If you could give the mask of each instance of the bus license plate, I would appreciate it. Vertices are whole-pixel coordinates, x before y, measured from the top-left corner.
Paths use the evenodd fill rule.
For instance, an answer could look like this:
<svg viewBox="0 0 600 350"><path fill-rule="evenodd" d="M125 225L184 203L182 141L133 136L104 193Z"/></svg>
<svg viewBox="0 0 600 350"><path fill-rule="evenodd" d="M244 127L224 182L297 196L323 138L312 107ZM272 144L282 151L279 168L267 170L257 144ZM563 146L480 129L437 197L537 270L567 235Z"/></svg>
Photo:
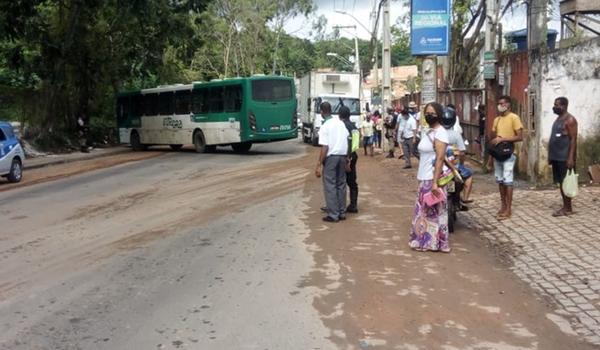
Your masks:
<svg viewBox="0 0 600 350"><path fill-rule="evenodd" d="M270 128L271 131L278 131L280 130L280 126L278 125L272 125Z"/></svg>

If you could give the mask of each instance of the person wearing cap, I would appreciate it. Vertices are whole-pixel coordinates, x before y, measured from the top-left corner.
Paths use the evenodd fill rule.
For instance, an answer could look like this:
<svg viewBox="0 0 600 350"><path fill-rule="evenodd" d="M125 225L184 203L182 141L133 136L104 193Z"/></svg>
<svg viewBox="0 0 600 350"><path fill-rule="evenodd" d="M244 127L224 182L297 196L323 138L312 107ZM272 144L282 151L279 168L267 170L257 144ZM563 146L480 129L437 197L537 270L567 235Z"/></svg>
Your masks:
<svg viewBox="0 0 600 350"><path fill-rule="evenodd" d="M350 203L346 209L346 213L358 213L358 194L359 190L357 180L356 163L357 165L358 157L357 150L359 149L360 135L359 131L355 124L350 119L351 110L346 106L342 106L338 112L340 120L344 123L350 135L348 139L348 152L350 155L348 159L350 165L346 170L346 181L348 186L350 197Z"/></svg>
<svg viewBox="0 0 600 350"><path fill-rule="evenodd" d="M387 115L385 118L384 126L385 128L385 137L388 143L389 152L386 158L395 158L394 154L396 138L395 136L397 120L397 116L393 108L389 108L387 111Z"/></svg>
<svg viewBox="0 0 600 350"><path fill-rule="evenodd" d="M402 126L398 132L399 136L397 137L399 138L405 159L405 164L404 169L412 168L411 159L411 154L415 155L414 149L417 145L416 141L417 131L417 124L414 118L410 116L409 111L405 109L402 112L400 119L402 122Z"/></svg>

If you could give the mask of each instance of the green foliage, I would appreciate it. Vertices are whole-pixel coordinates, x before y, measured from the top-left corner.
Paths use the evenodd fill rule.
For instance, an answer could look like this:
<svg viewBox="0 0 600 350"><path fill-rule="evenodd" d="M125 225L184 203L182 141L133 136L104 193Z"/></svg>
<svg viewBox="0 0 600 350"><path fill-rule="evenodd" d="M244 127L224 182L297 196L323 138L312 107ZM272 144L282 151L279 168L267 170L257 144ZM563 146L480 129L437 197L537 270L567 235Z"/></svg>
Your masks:
<svg viewBox="0 0 600 350"><path fill-rule="evenodd" d="M104 129L114 125L114 97L117 91L146 88L158 85L266 73L301 76L315 68L327 67L349 71L354 67L326 53L335 53L345 59L354 58L354 39L339 37L339 33L326 34L326 17L312 18L312 41L287 35L282 26L293 16L307 16L314 11L313 0L130 0L12 0L0 2L0 119L20 120L44 145L53 147L74 137L77 117L87 115L93 128ZM408 31L405 18L393 28L392 65L415 63L410 55ZM369 41L358 40L361 70L368 72L372 66L373 47ZM376 54L381 61L380 42Z"/></svg>
<svg viewBox="0 0 600 350"><path fill-rule="evenodd" d="M81 115L112 121L114 93L124 87L143 87L151 84L180 81L184 77L183 68L203 42L195 33L190 17L203 11L208 0L184 0L180 1L148 0L125 1L115 0L50 0L44 1L21 0L0 2L0 76L0 100L3 110L9 118L23 121L39 134L41 140L62 140L60 133L70 135L75 127L75 120Z"/></svg>

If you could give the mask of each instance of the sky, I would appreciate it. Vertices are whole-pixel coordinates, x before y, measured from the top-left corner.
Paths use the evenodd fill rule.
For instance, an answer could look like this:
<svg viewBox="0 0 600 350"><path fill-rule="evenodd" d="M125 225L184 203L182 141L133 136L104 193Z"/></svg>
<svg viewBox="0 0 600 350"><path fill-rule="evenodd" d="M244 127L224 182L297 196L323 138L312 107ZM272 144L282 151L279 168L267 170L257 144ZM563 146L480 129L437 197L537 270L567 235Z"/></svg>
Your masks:
<svg viewBox="0 0 600 350"><path fill-rule="evenodd" d="M311 18L306 18L299 16L288 21L284 27L287 33L302 38L310 38L313 19L323 14L328 20L327 33L329 34L333 32L333 26L339 25L344 26L356 25L356 34L359 38L367 40L370 39L370 32L366 30L363 26L369 29L373 26L370 17L373 6L373 0L313 0L317 8L316 13L311 15ZM503 20L503 32L508 32L526 28L526 11L524 5L512 12L508 11ZM408 9L403 7L399 1L392 0L390 7L390 21L393 25L398 18L406 14ZM560 25L558 11L557 9L552 17L549 27L560 31ZM339 32L342 37L354 38L355 29L346 29ZM334 12L336 11L344 11L354 16L356 20L350 16ZM357 19L362 25L356 23Z"/></svg>

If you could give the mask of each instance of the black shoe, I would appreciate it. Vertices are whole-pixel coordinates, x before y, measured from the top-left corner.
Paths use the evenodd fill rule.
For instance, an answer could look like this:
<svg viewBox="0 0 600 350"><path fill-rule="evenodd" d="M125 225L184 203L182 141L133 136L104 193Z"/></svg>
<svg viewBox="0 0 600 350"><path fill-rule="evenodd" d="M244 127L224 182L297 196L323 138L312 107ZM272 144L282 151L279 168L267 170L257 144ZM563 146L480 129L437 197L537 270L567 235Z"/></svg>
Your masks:
<svg viewBox="0 0 600 350"><path fill-rule="evenodd" d="M326 216L322 218L323 221L328 222L337 222L340 220L336 219L335 219L329 216Z"/></svg>
<svg viewBox="0 0 600 350"><path fill-rule="evenodd" d="M339 218L340 221L346 220L346 216L344 215L340 215Z"/></svg>
<svg viewBox="0 0 600 350"><path fill-rule="evenodd" d="M459 211L468 211L469 209L470 208L466 206L461 204L460 209L459 207Z"/></svg>
<svg viewBox="0 0 600 350"><path fill-rule="evenodd" d="M401 159L405 156L403 155L401 155L397 158L400 159Z"/></svg>
<svg viewBox="0 0 600 350"><path fill-rule="evenodd" d="M393 154L389 154L384 158L394 158L394 155Z"/></svg>
<svg viewBox="0 0 600 350"><path fill-rule="evenodd" d="M328 208L326 207L321 207L320 210L324 212L328 212Z"/></svg>
<svg viewBox="0 0 600 350"><path fill-rule="evenodd" d="M349 206L348 208L347 206L346 212L349 213L358 213L358 209L354 207Z"/></svg>
<svg viewBox="0 0 600 350"><path fill-rule="evenodd" d="M404 169L409 169L413 167L411 166L407 165L402 168Z"/></svg>

